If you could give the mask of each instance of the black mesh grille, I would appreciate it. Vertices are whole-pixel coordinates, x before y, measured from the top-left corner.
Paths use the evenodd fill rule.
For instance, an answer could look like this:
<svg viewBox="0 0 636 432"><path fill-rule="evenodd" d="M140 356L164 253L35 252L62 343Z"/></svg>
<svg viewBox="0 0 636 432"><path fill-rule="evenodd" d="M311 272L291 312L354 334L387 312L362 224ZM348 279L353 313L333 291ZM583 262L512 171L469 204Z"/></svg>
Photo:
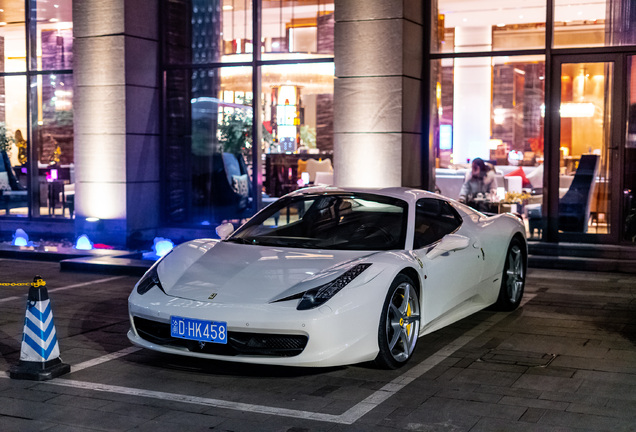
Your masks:
<svg viewBox="0 0 636 432"><path fill-rule="evenodd" d="M180 347L184 347L193 352L232 356L244 354L251 355L289 357L300 354L306 346L308 338L303 335L291 335L269 334L237 332L228 332L228 344L206 343L202 344L198 341L170 337L170 324L158 322L137 317L134 317L134 323L138 334L144 339L154 344Z"/></svg>

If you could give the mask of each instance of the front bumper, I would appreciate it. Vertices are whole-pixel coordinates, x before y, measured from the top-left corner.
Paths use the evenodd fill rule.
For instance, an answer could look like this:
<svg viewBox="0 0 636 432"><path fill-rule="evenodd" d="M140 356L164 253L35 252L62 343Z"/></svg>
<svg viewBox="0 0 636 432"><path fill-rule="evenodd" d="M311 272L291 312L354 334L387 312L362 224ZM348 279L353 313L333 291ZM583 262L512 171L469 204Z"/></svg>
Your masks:
<svg viewBox="0 0 636 432"><path fill-rule="evenodd" d="M293 301L265 304L250 304L232 305L190 300L168 296L159 289L155 287L141 297L134 289L129 298L129 311L131 326L128 337L133 344L160 352L195 357L249 363L296 366L319 366L324 367L350 364L373 360L378 354L377 334L382 304L386 288L374 288L374 284L365 284L357 288L344 290L324 305L316 309L300 311L296 310L297 301ZM170 338L169 327L171 315L204 320L224 321L228 323L228 345L208 343L202 345L198 342ZM150 334L148 330L153 324L158 333Z"/></svg>

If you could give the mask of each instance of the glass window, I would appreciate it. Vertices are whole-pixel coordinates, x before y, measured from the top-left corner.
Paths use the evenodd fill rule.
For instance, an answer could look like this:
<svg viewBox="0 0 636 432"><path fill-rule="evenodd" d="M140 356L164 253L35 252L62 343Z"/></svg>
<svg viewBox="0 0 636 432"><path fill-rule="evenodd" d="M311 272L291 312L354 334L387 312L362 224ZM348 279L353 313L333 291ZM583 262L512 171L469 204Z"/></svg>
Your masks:
<svg viewBox="0 0 636 432"><path fill-rule="evenodd" d="M497 57L465 58L436 60L431 63L432 75L436 83L435 115L431 116L436 163L435 178L438 191L449 198L459 199L463 184L473 180L472 161L478 157L486 162L486 173L481 180L486 187L481 198L485 200L480 208L485 211L510 211L512 204L541 204L543 183L545 92L545 62L543 56Z"/></svg>
<svg viewBox="0 0 636 432"><path fill-rule="evenodd" d="M165 153L167 223L205 225L249 216L252 210L252 144L253 69L245 64L253 60L252 27L252 2L247 0L194 0L163 2L163 59L165 65L182 65L183 69L171 69L166 72L165 120L167 135ZM333 132L333 89L334 71L333 58L334 2L318 0L298 1L284 0L280 2L259 2L261 13L261 88L255 96L261 98L262 142L258 143L263 154L263 183L266 203L299 187L299 180L314 182L317 172L332 174ZM298 171L298 161L304 162L315 158L317 169L306 169L305 175ZM221 174L235 164L228 155L235 157L240 168L229 173L224 182ZM238 63L244 66L220 67L195 67L212 63ZM246 179L248 196L236 195ZM319 59L317 63L301 63L313 59ZM333 182L323 175L320 181Z"/></svg>
<svg viewBox="0 0 636 432"><path fill-rule="evenodd" d="M12 2L11 7L5 7L0 10L0 72L22 72L26 71L26 52L25 29L25 18L24 1Z"/></svg>
<svg viewBox="0 0 636 432"><path fill-rule="evenodd" d="M624 168L624 173L623 206L624 212L623 216L624 224L623 240L636 244L636 56L630 56L628 59L628 75L627 92L628 114L627 137L625 149Z"/></svg>
<svg viewBox="0 0 636 432"><path fill-rule="evenodd" d="M432 76L436 81L436 115L432 116L437 164L438 168L466 169L471 160L478 157L500 166L536 166L543 162L543 132L545 77L544 56L511 57L495 57L435 60L432 64ZM458 198L442 188L451 198Z"/></svg>
<svg viewBox="0 0 636 432"><path fill-rule="evenodd" d="M49 2L39 1L35 10L35 17L31 17L37 21L37 64L39 70L57 70L72 69L73 41L72 0L57 0L54 2Z"/></svg>
<svg viewBox="0 0 636 432"><path fill-rule="evenodd" d="M35 32L28 37L36 43L27 63L25 36L25 4L30 2L16 1L5 3L0 10L0 73L12 72L24 74L0 77L0 125L5 133L5 147L0 172L0 184L7 176L10 189L2 192L3 209L0 214L25 217L30 216L59 217L72 218L74 213L73 90L72 74L63 72L72 69L72 55L73 33L71 0L60 0L53 3L44 1L31 2L35 6L28 11L31 22L36 23ZM35 74L35 69L42 71L56 71L49 74ZM35 160L29 160L29 154L36 154ZM29 100L30 112L27 112L27 96ZM34 208L30 208L30 203L37 203ZM30 189L27 194L26 186L30 184Z"/></svg>
<svg viewBox="0 0 636 432"><path fill-rule="evenodd" d="M447 234L454 232L461 224L461 218L451 206L446 201L429 198L419 199L416 205L416 214L414 238L414 249L419 249L435 242L439 240Z"/></svg>
<svg viewBox="0 0 636 432"><path fill-rule="evenodd" d="M334 63L317 63L309 64L275 65L262 67L262 95L264 114L263 118L268 134L265 151L269 153L304 151L331 152L333 148L333 105Z"/></svg>
<svg viewBox="0 0 636 432"><path fill-rule="evenodd" d="M61 74L38 75L35 79L37 85L32 104L32 118L37 119L32 131L34 145L36 146L38 178L38 187L31 192L39 203L39 208L33 208L33 216L53 216L70 218L74 217L74 143L73 120L73 76L69 74ZM29 168L36 169L36 164L28 164Z"/></svg>
<svg viewBox="0 0 636 432"><path fill-rule="evenodd" d="M468 1L444 0L432 1L432 16L436 18L437 26L432 26L431 44L431 53L492 51L526 49L540 49L545 47L545 28L546 6L545 0L519 0L479 3Z"/></svg>
<svg viewBox="0 0 636 432"><path fill-rule="evenodd" d="M337 250L382 250L403 249L406 236L407 204L402 200L369 194L305 194L301 196L287 197L273 203L245 224L237 233L230 237L227 241L249 244L316 249Z"/></svg>
<svg viewBox="0 0 636 432"><path fill-rule="evenodd" d="M0 216L15 216L24 217L28 215L27 174L26 164L27 160L26 123L26 76L9 76L0 78L0 128Z"/></svg>
<svg viewBox="0 0 636 432"><path fill-rule="evenodd" d="M250 216L251 206L252 114L251 67L229 67L217 69L202 69L171 71L167 74L167 90L166 111L167 133L165 153L166 166L167 218L170 223L206 225Z"/></svg>
<svg viewBox="0 0 636 432"><path fill-rule="evenodd" d="M636 44L636 13L631 0L604 0L591 2L584 0L555 0L554 21L554 46L558 48L577 47L610 46L631 45Z"/></svg>
<svg viewBox="0 0 636 432"><path fill-rule="evenodd" d="M611 93L614 63L609 62L596 63L563 63L561 71L560 141L559 229L564 232L584 232L606 234L611 233L610 195L613 168L610 155Z"/></svg>
<svg viewBox="0 0 636 432"><path fill-rule="evenodd" d="M232 62L251 61L253 52L252 29L252 5L250 0L192 0L163 2L164 8L164 45L163 50L164 62L171 64L208 64L226 61Z"/></svg>
<svg viewBox="0 0 636 432"><path fill-rule="evenodd" d="M321 172L318 179L320 183L331 184L333 142L333 105L334 63L309 63L262 66L263 135L263 151L266 161L266 172L264 182L266 193L272 196L280 196L297 188L301 185L316 182L316 173ZM313 166L308 168L307 163Z"/></svg>
<svg viewBox="0 0 636 432"><path fill-rule="evenodd" d="M299 2L295 0L282 0L278 2L263 2L262 13L262 34L263 52L268 53L283 53L326 54L333 55L334 49L334 3L329 1L313 0Z"/></svg>

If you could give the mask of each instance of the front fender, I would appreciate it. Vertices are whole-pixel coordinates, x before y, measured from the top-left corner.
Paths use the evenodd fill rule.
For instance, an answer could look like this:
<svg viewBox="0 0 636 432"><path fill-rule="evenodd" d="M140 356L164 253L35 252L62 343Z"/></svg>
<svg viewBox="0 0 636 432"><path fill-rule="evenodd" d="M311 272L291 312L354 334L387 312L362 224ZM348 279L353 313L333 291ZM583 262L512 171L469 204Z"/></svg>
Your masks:
<svg viewBox="0 0 636 432"><path fill-rule="evenodd" d="M169 291L186 271L207 252L220 242L219 240L211 239L198 239L183 243L174 248L173 251L157 264L157 272L162 285L165 290Z"/></svg>

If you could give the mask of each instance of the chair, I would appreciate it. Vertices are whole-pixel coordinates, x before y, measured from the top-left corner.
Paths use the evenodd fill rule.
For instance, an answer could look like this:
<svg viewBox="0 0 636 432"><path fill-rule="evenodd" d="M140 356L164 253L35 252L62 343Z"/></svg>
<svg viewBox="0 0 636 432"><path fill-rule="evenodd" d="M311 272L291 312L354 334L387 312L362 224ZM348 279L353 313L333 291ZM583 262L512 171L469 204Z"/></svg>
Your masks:
<svg viewBox="0 0 636 432"><path fill-rule="evenodd" d="M315 179L314 184L317 185L333 185L333 179L334 175L333 172L318 171L315 175Z"/></svg>
<svg viewBox="0 0 636 432"><path fill-rule="evenodd" d="M509 177L504 177L504 182L506 190L506 191L510 192L521 193L522 191L522 177L518 176L507 176Z"/></svg>
<svg viewBox="0 0 636 432"><path fill-rule="evenodd" d="M577 170L573 176L560 176L560 191L565 186L570 185L559 201L559 217L558 222L559 230L566 232L586 232L590 216L591 200L598 172L599 155L582 155ZM534 237L535 229L541 235L545 225L541 204L530 204L526 206L530 236ZM559 192L560 197L563 192Z"/></svg>
<svg viewBox="0 0 636 432"><path fill-rule="evenodd" d="M5 211L5 215L9 215L11 209L23 207L28 207L28 195L25 187L20 184L14 172L9 158L5 151L1 151L0 154L1 158L0 165L0 204Z"/></svg>
<svg viewBox="0 0 636 432"><path fill-rule="evenodd" d="M214 206L215 217L218 221L228 219L240 219L249 215L252 201L251 192L252 187L246 165L242 155L237 155L230 153L214 154L213 161L212 186L213 191L210 195Z"/></svg>
<svg viewBox="0 0 636 432"><path fill-rule="evenodd" d="M590 213L591 198L594 190L593 186L596 180L599 168L598 163L599 159L599 155L582 155L568 191L559 201L559 229L563 231L576 232L586 232Z"/></svg>
<svg viewBox="0 0 636 432"><path fill-rule="evenodd" d="M320 161L313 159L308 159L306 162L306 170L309 174L309 183L315 183L316 173L319 172L333 172L332 164L330 159L325 159Z"/></svg>
<svg viewBox="0 0 636 432"><path fill-rule="evenodd" d="M67 208L69 211L70 218L73 218L74 212L74 206L75 186L74 182L69 184L63 184L63 193L60 193L59 199L63 206L62 214L64 215Z"/></svg>

